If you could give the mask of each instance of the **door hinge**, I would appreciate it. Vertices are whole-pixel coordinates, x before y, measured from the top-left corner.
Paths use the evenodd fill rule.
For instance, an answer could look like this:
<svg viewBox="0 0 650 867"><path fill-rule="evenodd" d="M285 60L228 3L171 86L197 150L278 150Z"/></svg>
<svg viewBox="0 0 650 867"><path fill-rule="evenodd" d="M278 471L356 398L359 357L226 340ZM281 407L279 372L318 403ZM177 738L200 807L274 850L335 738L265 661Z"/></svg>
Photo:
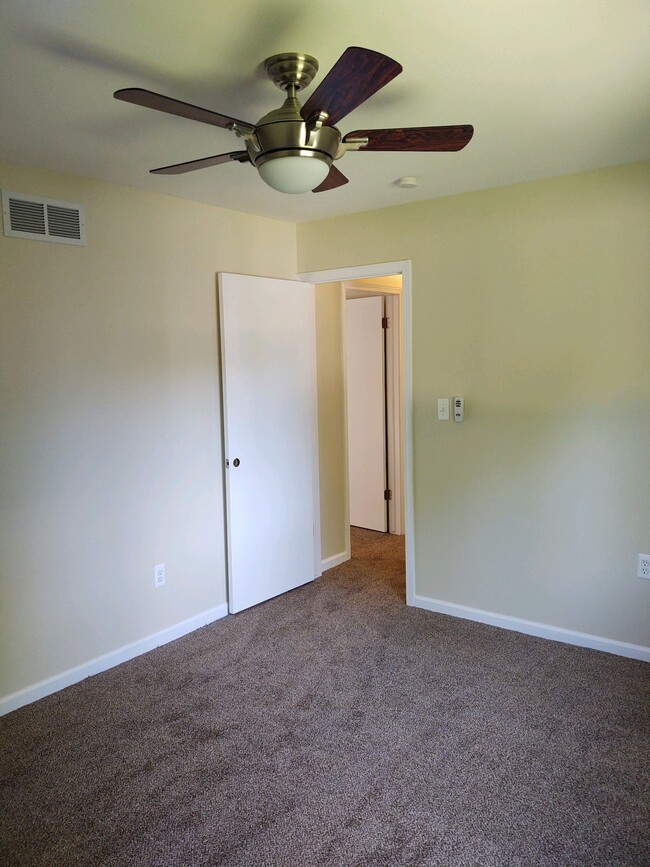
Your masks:
<svg viewBox="0 0 650 867"><path fill-rule="evenodd" d="M387 500L392 500L392 490L389 489L384 491L384 499Z"/></svg>
<svg viewBox="0 0 650 867"><path fill-rule="evenodd" d="M386 329L390 327L390 318L388 317L382 317L382 329Z"/></svg>

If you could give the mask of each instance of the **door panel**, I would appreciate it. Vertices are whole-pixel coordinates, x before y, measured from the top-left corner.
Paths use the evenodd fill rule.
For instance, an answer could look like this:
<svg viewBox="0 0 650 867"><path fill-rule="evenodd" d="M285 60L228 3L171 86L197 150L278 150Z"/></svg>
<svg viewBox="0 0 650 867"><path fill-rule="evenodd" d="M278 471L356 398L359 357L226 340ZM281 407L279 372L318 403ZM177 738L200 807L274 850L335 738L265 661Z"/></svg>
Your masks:
<svg viewBox="0 0 650 867"><path fill-rule="evenodd" d="M318 482L314 457L317 453L314 300L314 286L308 283L231 274L219 274L219 290L225 457L230 465L225 469L229 605L230 612L237 612L313 580L320 555L315 506Z"/></svg>
<svg viewBox="0 0 650 867"><path fill-rule="evenodd" d="M346 300L346 311L349 474L350 500L350 521L351 525L387 532L387 512L384 494L386 487L386 420L385 397L384 336L382 325L384 304L382 296Z"/></svg>

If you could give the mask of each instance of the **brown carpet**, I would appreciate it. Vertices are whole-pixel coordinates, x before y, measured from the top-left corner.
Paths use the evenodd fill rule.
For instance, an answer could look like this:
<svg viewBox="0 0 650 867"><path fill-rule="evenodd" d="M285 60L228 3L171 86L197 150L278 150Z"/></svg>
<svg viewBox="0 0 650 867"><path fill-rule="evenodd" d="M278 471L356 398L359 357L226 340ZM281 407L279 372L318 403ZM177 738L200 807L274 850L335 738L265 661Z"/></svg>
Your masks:
<svg viewBox="0 0 650 867"><path fill-rule="evenodd" d="M283 865L430 865L504 867L649 865L648 665L405 607L402 540L367 531L354 531L354 559L306 587L224 620L0 719L3 779L0 819L2 865Z"/></svg>

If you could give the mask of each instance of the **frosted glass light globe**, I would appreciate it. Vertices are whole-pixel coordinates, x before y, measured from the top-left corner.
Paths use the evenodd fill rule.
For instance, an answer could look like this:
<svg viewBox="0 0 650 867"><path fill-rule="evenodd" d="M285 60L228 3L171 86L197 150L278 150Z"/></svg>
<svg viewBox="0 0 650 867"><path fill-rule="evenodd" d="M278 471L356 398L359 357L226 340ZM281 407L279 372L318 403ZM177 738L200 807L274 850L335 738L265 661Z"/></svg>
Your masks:
<svg viewBox="0 0 650 867"><path fill-rule="evenodd" d="M327 162L316 157L295 155L296 156L285 156L267 160L258 167L259 174L265 183L280 192L293 194L307 192L312 190L325 180L330 168Z"/></svg>

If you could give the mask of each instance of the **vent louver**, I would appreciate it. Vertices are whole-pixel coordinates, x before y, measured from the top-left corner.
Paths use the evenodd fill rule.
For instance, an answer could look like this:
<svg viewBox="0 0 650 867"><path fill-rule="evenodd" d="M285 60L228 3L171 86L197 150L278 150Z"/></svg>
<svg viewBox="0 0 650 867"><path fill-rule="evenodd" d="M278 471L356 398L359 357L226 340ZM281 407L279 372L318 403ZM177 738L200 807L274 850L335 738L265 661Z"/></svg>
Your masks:
<svg viewBox="0 0 650 867"><path fill-rule="evenodd" d="M7 236L69 244L85 245L85 226L82 206L72 203L64 202L3 190L2 195L4 234Z"/></svg>
<svg viewBox="0 0 650 867"><path fill-rule="evenodd" d="M81 236L81 227L80 214L78 208L64 207L56 205L46 205L48 228L50 234L59 238L64 238L80 240Z"/></svg>
<svg viewBox="0 0 650 867"><path fill-rule="evenodd" d="M9 198L9 211L11 228L15 231L27 233L46 235L44 206L41 204L16 198Z"/></svg>

